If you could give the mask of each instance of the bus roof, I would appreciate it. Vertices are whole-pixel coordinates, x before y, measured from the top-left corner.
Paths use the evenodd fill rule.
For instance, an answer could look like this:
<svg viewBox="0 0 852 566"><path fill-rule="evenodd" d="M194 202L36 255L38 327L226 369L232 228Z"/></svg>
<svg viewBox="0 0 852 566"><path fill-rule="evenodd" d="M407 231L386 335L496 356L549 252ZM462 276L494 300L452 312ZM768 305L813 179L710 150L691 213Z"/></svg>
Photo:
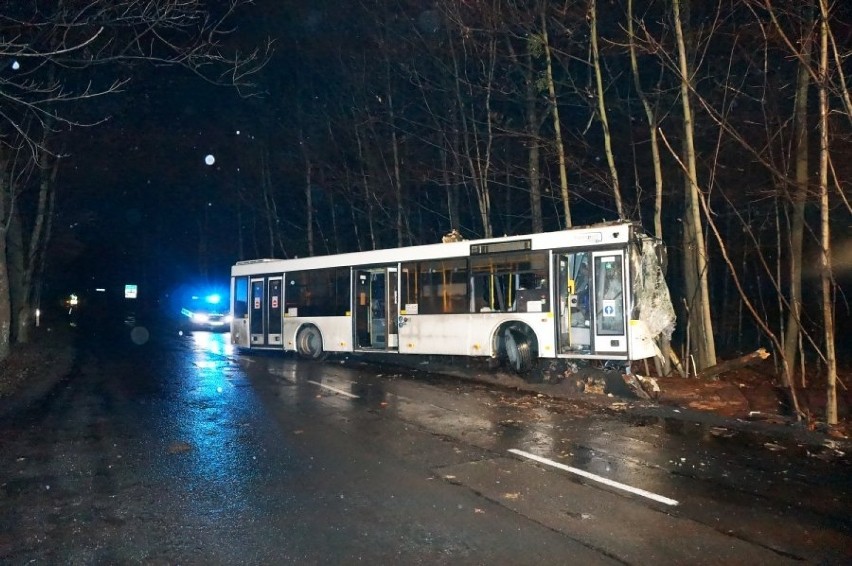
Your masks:
<svg viewBox="0 0 852 566"><path fill-rule="evenodd" d="M479 253L530 250L594 247L610 244L623 244L629 241L635 223L627 221L618 221L543 233L410 246L406 247L289 259L256 259L237 262L232 268L232 276L250 275L335 267L370 265L386 265L402 262L474 256Z"/></svg>

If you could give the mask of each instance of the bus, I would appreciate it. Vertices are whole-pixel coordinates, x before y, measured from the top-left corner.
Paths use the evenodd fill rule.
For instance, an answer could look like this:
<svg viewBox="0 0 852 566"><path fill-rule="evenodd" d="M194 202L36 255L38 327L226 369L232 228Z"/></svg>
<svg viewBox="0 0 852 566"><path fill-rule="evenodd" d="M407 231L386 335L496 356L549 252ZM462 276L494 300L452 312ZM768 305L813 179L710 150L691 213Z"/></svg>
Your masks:
<svg viewBox="0 0 852 566"><path fill-rule="evenodd" d="M520 374L528 374L544 360L552 367L581 359L622 364L628 371L630 362L659 355L656 338L674 329L674 312L663 275L666 248L632 222L612 222L543 233L459 241L295 259L259 259L236 262L231 271L231 342L239 351L274 350L293 352L306 359L321 360L329 353L373 353L475 357L484 359L493 367L503 365Z"/></svg>

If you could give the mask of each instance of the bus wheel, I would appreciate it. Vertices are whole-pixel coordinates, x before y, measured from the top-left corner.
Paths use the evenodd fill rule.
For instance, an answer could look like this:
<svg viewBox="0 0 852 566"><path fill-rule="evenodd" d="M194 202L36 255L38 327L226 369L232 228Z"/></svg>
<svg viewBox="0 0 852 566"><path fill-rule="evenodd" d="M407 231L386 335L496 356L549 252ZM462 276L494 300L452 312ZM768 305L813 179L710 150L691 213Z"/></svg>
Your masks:
<svg viewBox="0 0 852 566"><path fill-rule="evenodd" d="M533 367L533 356L531 347L527 338L524 333L515 328L507 328L504 332L504 344L506 357L508 364L516 373L523 374L528 372Z"/></svg>
<svg viewBox="0 0 852 566"><path fill-rule="evenodd" d="M296 342L298 355L303 359L312 360L324 360L327 355L323 348L322 339L321 335L317 327L308 325L301 329L298 334Z"/></svg>

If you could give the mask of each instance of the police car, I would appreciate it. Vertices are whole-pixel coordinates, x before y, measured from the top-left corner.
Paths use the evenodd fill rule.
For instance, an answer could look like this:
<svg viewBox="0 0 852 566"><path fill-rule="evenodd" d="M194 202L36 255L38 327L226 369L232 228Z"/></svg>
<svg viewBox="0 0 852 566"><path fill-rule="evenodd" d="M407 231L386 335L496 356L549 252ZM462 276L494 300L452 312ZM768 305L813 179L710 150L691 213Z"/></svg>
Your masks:
<svg viewBox="0 0 852 566"><path fill-rule="evenodd" d="M192 295L187 305L181 309L181 314L185 317L184 322L190 329L199 330L226 331L230 329L231 316L229 312L229 305L227 299L217 292L203 295Z"/></svg>

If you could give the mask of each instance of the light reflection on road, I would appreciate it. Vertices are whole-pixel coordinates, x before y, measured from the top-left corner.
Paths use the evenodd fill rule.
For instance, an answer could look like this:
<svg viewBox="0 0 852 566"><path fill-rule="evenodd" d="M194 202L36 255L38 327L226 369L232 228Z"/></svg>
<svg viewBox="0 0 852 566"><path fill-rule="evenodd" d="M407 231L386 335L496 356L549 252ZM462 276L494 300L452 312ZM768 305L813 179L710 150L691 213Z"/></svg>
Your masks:
<svg viewBox="0 0 852 566"><path fill-rule="evenodd" d="M256 450L250 439L252 422L257 418L263 418L255 413L261 410L252 388L236 386L241 378L239 370L230 355L234 352L225 333L193 332L193 364L186 376L187 382L181 386L182 397L179 407L180 414L174 415L181 438L188 444L187 454L189 489L194 493L228 493L227 502L221 501L220 505L238 509L243 507L243 493L257 472Z"/></svg>
<svg viewBox="0 0 852 566"><path fill-rule="evenodd" d="M230 342L230 333L217 333L196 331L192 335L197 358L202 357L205 352L220 355L233 355L234 351L234 347Z"/></svg>
<svg viewBox="0 0 852 566"><path fill-rule="evenodd" d="M519 449L604 478L663 495L672 495L671 477L664 471L674 457L680 462L679 452L658 437L656 432L594 418L587 408L563 412L546 399L459 384L439 387L404 376L392 369L370 366L352 368L342 364L301 362L292 356L270 356L239 359L260 382L272 378L278 404L299 404L301 409L321 410L323 417L335 419L336 430L361 427L362 415L380 415L416 425L437 435L458 439L466 444L502 454L511 449ZM392 436L372 435L370 442L375 446L385 442L393 444L398 440Z"/></svg>

